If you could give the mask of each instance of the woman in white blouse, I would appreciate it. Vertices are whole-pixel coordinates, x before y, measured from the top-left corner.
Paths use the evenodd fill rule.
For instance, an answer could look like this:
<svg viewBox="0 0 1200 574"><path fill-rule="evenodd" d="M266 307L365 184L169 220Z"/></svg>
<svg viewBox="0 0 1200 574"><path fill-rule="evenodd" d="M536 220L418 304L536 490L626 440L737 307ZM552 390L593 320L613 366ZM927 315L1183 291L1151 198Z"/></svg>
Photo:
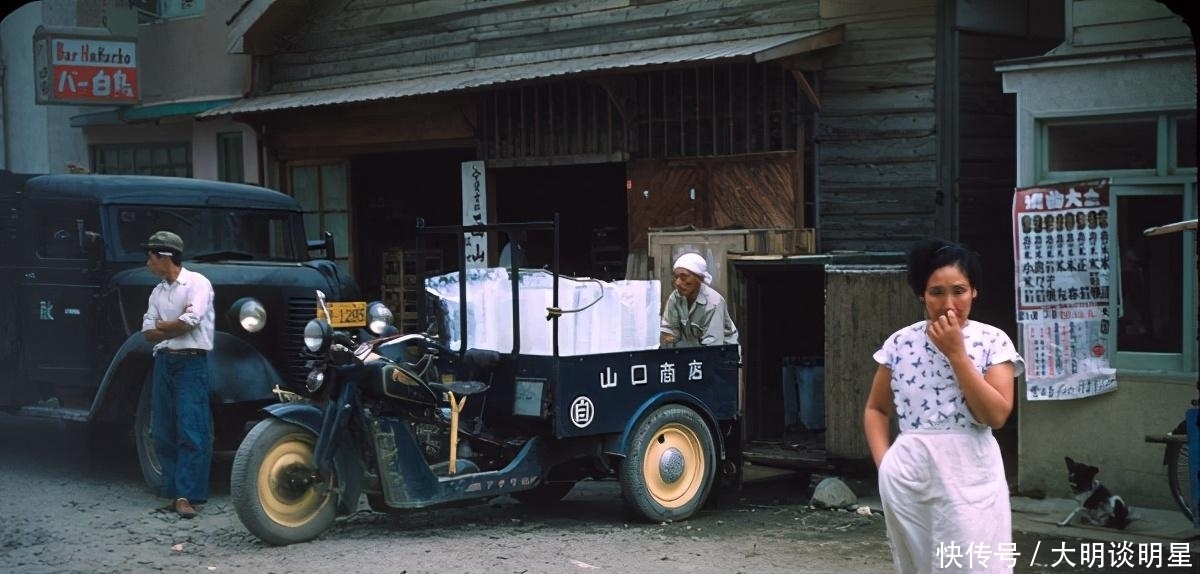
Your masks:
<svg viewBox="0 0 1200 574"><path fill-rule="evenodd" d="M1003 426L1014 406L1014 378L1023 373L1024 364L1009 337L998 328L970 319L971 307L983 278L977 255L961 246L941 239L925 239L914 245L908 256L908 282L926 310L926 319L900 329L887 338L873 357L878 364L864 413L865 434L879 475L879 488L897 573L925 573L933 571L1011 572L1011 562L1002 559L1003 555L1013 556L1009 494L1000 452L990 430ZM893 445L890 439L889 422L894 412L901 432ZM989 555L992 559L967 565L969 549ZM947 549L953 543L957 548L957 556Z"/></svg>

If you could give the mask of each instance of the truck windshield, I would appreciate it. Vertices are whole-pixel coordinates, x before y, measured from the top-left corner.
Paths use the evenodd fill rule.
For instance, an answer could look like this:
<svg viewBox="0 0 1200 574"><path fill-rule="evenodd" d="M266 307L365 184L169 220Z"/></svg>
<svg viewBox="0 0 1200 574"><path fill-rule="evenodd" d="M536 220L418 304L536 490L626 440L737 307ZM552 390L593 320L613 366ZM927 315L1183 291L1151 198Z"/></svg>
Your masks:
<svg viewBox="0 0 1200 574"><path fill-rule="evenodd" d="M184 260L242 260L301 261L306 253L301 233L301 214L292 212L203 207L119 206L113 208L111 221L115 222L117 239L114 246L118 260L141 260L145 258L145 250L141 246L151 234L159 230L173 231L184 240Z"/></svg>

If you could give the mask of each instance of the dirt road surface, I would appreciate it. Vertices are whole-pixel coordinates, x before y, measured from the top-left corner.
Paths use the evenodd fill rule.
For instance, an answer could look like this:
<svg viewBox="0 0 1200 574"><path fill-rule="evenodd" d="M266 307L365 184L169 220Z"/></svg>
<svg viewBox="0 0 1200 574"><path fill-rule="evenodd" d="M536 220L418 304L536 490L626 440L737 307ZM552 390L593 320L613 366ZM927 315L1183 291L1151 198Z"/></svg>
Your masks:
<svg viewBox="0 0 1200 574"><path fill-rule="evenodd" d="M882 517L808 508L809 484L786 480L747 488L737 506L707 509L688 521L666 524L632 522L622 509L616 483L581 483L562 503L540 512L505 497L472 506L388 515L364 510L338 521L332 529L314 541L287 547L267 547L247 532L237 518L229 500L228 461L215 463L211 499L193 520L179 519L174 513L156 510L168 502L153 495L143 484L134 457L123 448L98 454L86 444L84 428L71 423L0 415L0 571L27 574L182 572L325 573L452 573L523 574L548 573L815 573L846 574L891 572L891 564ZM1016 571L1033 573L1098 572L1085 568L1019 566ZM1018 548L1058 542L1017 532Z"/></svg>

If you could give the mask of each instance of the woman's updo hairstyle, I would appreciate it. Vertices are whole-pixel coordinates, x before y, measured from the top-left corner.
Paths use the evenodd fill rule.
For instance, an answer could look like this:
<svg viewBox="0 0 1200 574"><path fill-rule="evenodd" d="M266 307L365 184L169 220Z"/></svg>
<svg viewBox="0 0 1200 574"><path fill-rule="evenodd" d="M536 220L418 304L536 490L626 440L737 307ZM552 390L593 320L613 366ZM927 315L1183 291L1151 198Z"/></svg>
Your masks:
<svg viewBox="0 0 1200 574"><path fill-rule="evenodd" d="M955 265L965 274L972 287L977 289L982 281L982 267L977 254L956 243L938 238L925 238L916 242L908 253L908 263L907 280L917 297L923 296L929 278L934 271L948 265Z"/></svg>

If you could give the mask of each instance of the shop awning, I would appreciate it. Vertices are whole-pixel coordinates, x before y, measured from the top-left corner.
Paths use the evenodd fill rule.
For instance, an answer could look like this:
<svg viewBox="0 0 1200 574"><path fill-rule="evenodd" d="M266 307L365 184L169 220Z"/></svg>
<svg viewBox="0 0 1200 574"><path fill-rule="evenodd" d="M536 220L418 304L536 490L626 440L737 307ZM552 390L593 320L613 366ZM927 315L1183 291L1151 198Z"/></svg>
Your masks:
<svg viewBox="0 0 1200 574"><path fill-rule="evenodd" d="M70 118L70 126L75 127L87 127L152 121L175 117L193 117L200 113L238 101L240 98L225 96L224 97L200 98L136 105L78 115Z"/></svg>
<svg viewBox="0 0 1200 574"><path fill-rule="evenodd" d="M527 64L456 72L367 84L289 93L270 94L244 99L198 114L201 118L393 99L457 91L515 82L601 71L753 57L756 62L765 62L809 52L842 43L843 26L830 28L798 33L638 50L629 45L597 47L598 51L607 48L611 53Z"/></svg>

